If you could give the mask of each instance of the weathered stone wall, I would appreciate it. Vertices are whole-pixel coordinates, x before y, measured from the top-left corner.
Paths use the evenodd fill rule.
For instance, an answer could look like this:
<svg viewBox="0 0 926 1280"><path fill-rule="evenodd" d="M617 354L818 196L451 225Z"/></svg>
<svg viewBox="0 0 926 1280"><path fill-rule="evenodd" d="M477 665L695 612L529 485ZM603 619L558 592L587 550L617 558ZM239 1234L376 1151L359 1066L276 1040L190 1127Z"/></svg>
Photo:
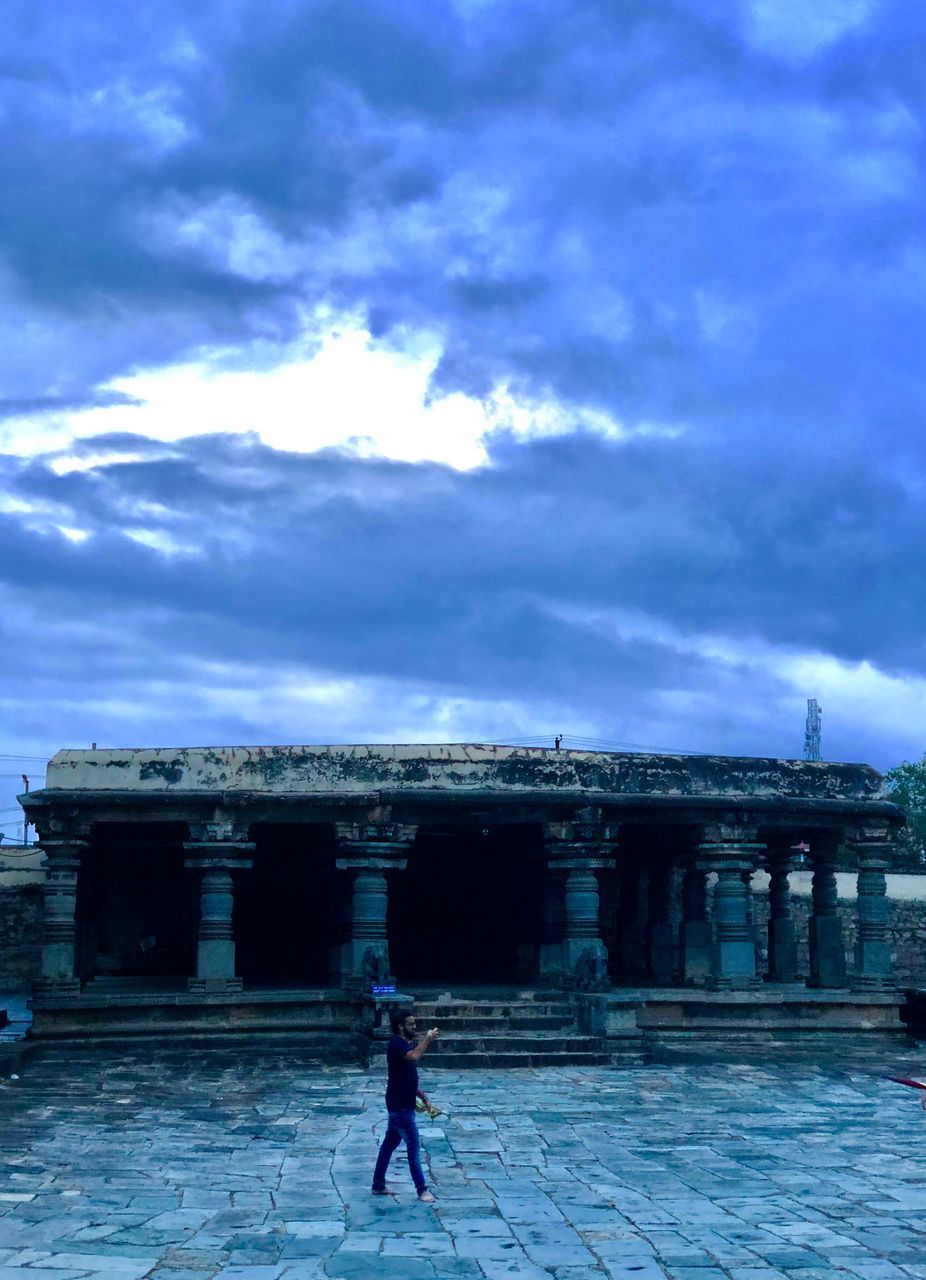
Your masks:
<svg viewBox="0 0 926 1280"><path fill-rule="evenodd" d="M42 850L36 847L0 846L0 987L25 989L40 972L42 921L43 914L44 856Z"/></svg>
<svg viewBox="0 0 926 1280"><path fill-rule="evenodd" d="M911 900L888 898L888 913L894 978L898 986L926 986L926 900ZM808 961L808 922L811 911L811 898L794 894L791 899L798 943L798 963L801 976L806 976ZM847 972L853 972L857 919L856 902L850 899L841 899L839 903L847 954ZM760 968L764 972L766 965L768 908L768 894L758 890L752 894L761 960Z"/></svg>
<svg viewBox="0 0 926 1280"><path fill-rule="evenodd" d="M39 885L29 884L0 889L0 987L15 988L28 986L39 971L40 964L43 905L42 889Z"/></svg>

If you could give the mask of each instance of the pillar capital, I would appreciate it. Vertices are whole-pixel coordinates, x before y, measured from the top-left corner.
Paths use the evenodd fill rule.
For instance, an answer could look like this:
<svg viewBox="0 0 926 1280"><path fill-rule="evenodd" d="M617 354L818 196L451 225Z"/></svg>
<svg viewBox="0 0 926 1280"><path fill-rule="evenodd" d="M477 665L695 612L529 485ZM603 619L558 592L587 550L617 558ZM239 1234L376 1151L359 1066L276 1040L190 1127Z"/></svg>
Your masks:
<svg viewBox="0 0 926 1280"><path fill-rule="evenodd" d="M345 857L336 858L335 868L340 871L372 871L405 870L407 866L407 858L397 856L383 857L368 855L361 851Z"/></svg>
<svg viewBox="0 0 926 1280"><path fill-rule="evenodd" d="M757 824L735 814L729 814L719 820L702 825L702 838L696 848L702 853L717 851L718 856L723 856L723 850L741 848L748 851L747 856L752 856L753 852L765 848L764 842L759 841L759 829Z"/></svg>
<svg viewBox="0 0 926 1280"><path fill-rule="evenodd" d="M613 869L615 865L614 859L609 856L616 850L618 829L616 825L593 820L544 823L543 832L549 868L562 871Z"/></svg>
<svg viewBox="0 0 926 1280"><path fill-rule="evenodd" d="M875 862L882 862L886 870L891 864L895 848L893 828L888 824L873 821L859 824L846 828L843 837L843 843L848 852L854 855L860 865Z"/></svg>
<svg viewBox="0 0 926 1280"><path fill-rule="evenodd" d="M557 856L549 858L548 865L552 871L578 871L614 870L616 863L614 859L605 857L593 856L583 851L578 851L565 856Z"/></svg>
<svg viewBox="0 0 926 1280"><path fill-rule="evenodd" d="M336 835L343 852L353 857L368 858L379 858L390 861L407 849L414 840L417 830L417 826L386 821L367 821L363 822L339 822L335 824Z"/></svg>
<svg viewBox="0 0 926 1280"><path fill-rule="evenodd" d="M236 846L244 844L253 847L249 840L249 822L240 813L216 810L208 817L191 820L188 825L189 835L188 845L225 845Z"/></svg>
<svg viewBox="0 0 926 1280"><path fill-rule="evenodd" d="M210 870L241 870L253 868L253 859L247 855L253 854L255 847L254 843L242 841L237 843L227 842L184 842L184 850L189 855L185 860L184 864L187 869Z"/></svg>
<svg viewBox="0 0 926 1280"><path fill-rule="evenodd" d="M65 869L72 864L75 870L79 867L89 847L89 842L88 838L70 837L59 837L49 836L40 840L35 847L43 851L50 867L52 863L56 868Z"/></svg>
<svg viewBox="0 0 926 1280"><path fill-rule="evenodd" d="M590 819L550 822L543 824L543 834L545 842L549 845L568 844L573 845L607 845L612 848L617 844L619 832L619 824L603 822L598 818Z"/></svg>

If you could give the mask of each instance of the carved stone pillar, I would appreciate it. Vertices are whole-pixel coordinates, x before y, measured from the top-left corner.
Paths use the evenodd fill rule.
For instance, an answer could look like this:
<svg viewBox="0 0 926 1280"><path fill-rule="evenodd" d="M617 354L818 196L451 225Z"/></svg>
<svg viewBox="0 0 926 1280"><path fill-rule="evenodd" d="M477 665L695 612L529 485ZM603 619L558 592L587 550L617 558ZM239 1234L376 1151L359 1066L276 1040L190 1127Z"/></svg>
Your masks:
<svg viewBox="0 0 926 1280"><path fill-rule="evenodd" d="M808 986L819 988L844 988L847 984L847 978L844 936L838 910L838 897L835 864L835 851L817 842L811 848L811 861L813 866L811 915L808 928L809 968Z"/></svg>
<svg viewBox="0 0 926 1280"><path fill-rule="evenodd" d="M550 870L565 872L565 932L562 945L563 980L566 985L588 990L603 990L609 986L607 948L600 933L598 871L614 868L614 861L608 855L615 846L611 829L600 822L599 810L584 810L575 823L546 824L544 834L548 844Z"/></svg>
<svg viewBox="0 0 926 1280"><path fill-rule="evenodd" d="M254 865L250 856L256 846L224 820L195 825L191 830L192 839L184 843L187 868L200 874L200 911L197 932L196 965L195 974L188 978L189 991L202 994L234 994L242 989L242 979L236 974L233 914L234 908L234 872L249 869Z"/></svg>
<svg viewBox="0 0 926 1280"><path fill-rule="evenodd" d="M765 846L755 839L757 833L755 827L728 821L705 828L706 840L699 845L702 868L717 874L713 903L714 932L710 985L717 988L757 986L755 936L750 917L748 877L753 873L757 857Z"/></svg>
<svg viewBox="0 0 926 1280"><path fill-rule="evenodd" d="M712 931L707 908L707 874L703 866L693 863L685 866L682 885L682 920L680 930L680 976L683 982L701 987L706 984L711 974L712 946Z"/></svg>
<svg viewBox="0 0 926 1280"><path fill-rule="evenodd" d="M794 983L797 979L797 945L789 876L793 868L792 860L788 851L776 850L770 855L768 864L769 878L768 965L766 977L769 982L782 983Z"/></svg>
<svg viewBox="0 0 926 1280"><path fill-rule="evenodd" d="M41 839L40 844L46 855L44 891L44 907L41 976L32 984L35 997L58 999L76 998L80 991L80 981L76 966L76 912L78 871L88 846L86 839L49 836Z"/></svg>
<svg viewBox="0 0 926 1280"><path fill-rule="evenodd" d="M342 986L363 988L392 982L388 937L388 887L385 873L390 870L404 870L408 861L403 857L416 833L416 827L379 821L362 824L339 822L335 828L343 855L336 860L336 868L352 874L352 894L349 915L350 937L342 944L340 971Z"/></svg>
<svg viewBox="0 0 926 1280"><path fill-rule="evenodd" d="M889 828L859 828L850 836L846 847L855 854L858 869L857 884L857 910L858 914L852 987L859 990L886 989L892 985L891 951L888 928L888 910L885 873L891 864L892 846Z"/></svg>

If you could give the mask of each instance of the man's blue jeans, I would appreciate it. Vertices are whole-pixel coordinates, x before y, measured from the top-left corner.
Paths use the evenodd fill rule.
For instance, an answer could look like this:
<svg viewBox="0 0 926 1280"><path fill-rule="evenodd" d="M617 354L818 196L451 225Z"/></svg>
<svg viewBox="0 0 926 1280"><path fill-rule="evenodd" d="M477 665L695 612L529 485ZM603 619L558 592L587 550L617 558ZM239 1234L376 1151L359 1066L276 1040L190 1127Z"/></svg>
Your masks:
<svg viewBox="0 0 926 1280"><path fill-rule="evenodd" d="M390 1158L402 1141L406 1144L408 1164L417 1193L423 1192L427 1187L420 1160L420 1141L414 1110L404 1110L388 1113L388 1127L379 1151L374 1172L372 1185L374 1191L384 1189L386 1173Z"/></svg>

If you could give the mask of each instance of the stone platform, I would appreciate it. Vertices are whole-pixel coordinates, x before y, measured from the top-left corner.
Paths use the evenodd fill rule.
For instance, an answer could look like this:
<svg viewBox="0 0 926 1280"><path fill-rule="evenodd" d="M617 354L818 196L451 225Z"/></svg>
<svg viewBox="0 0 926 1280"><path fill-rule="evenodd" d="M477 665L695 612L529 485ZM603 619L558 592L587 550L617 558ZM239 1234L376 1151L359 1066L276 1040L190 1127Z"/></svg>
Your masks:
<svg viewBox="0 0 926 1280"><path fill-rule="evenodd" d="M7 1280L921 1280L926 1279L926 1120L913 1091L890 1083L884 1076L923 1074L923 1049L906 1041L872 1056L871 1037L840 1037L840 1054L782 1049L763 1058L732 1044L707 1050L700 1041L678 1042L670 1056L653 1054L640 1067L459 1073L422 1071L422 1083L444 1115L421 1126L427 1176L438 1201L420 1205L398 1155L389 1173L398 1195L375 1200L369 1193L371 1170L385 1121L381 1080L351 1067L322 1067L297 1048L241 1043L234 1049L171 1049L138 1039L115 1058L104 1046L41 1045L14 1081L0 1081L3 1187L0 1197L0 1279Z"/></svg>
<svg viewBox="0 0 926 1280"><path fill-rule="evenodd" d="M173 1040L218 1037L246 1038L275 1036L297 1037L316 1053L332 1061L352 1060L358 1055L351 1037L355 1022L362 1016L363 1004L359 998L339 988L296 988L246 989L227 994L193 993L180 983L160 986L123 980L117 984L91 984L75 998L64 1000L34 996L31 1002L33 1013L32 1036L39 1039L124 1040L144 1037Z"/></svg>
<svg viewBox="0 0 926 1280"><path fill-rule="evenodd" d="M444 1042L433 1058L455 1068L468 1064L501 1067L552 1065L557 1061L594 1065L617 1055L634 1054L652 1041L699 1036L834 1033L899 1034L905 1029L900 1017L902 994L814 989L801 985L767 984L750 990L728 991L651 987L617 988L602 994L555 992L507 987L420 988L397 994L396 1001L412 1004L423 1022L445 1028ZM210 1037L247 1039L261 1037L298 1038L307 1050L330 1061L365 1061L384 1024L372 1001L340 988L254 988L220 995L189 992L180 982L168 987L124 980L90 984L79 996L63 1000L33 998L34 1038L125 1041L138 1037L195 1041Z"/></svg>

